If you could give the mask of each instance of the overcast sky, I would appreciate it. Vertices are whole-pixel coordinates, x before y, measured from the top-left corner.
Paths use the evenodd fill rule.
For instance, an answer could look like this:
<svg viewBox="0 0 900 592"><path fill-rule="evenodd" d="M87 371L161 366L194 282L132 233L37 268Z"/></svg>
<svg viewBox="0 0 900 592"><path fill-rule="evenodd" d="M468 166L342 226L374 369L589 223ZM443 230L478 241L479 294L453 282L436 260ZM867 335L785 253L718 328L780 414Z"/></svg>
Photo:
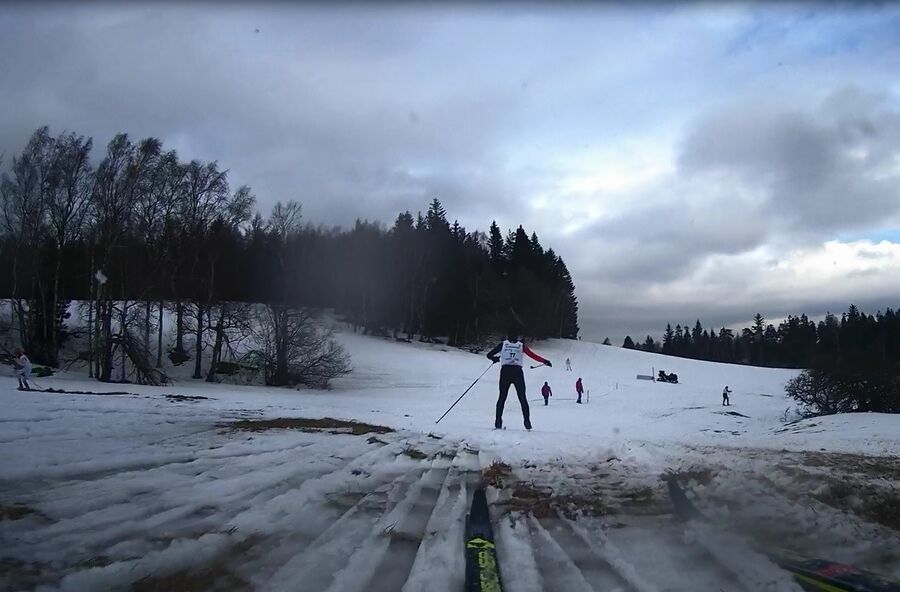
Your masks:
<svg viewBox="0 0 900 592"><path fill-rule="evenodd" d="M434 196L469 230L486 230L494 218L504 230L522 224L564 257L576 283L584 339L658 336L666 323L745 324L757 311L774 320L791 313L841 312L852 302L869 311L900 304L900 5L841 7L832 4L647 4L629 8L581 3L556 8L508 2L493 6L440 4L252 5L204 3L193 5L0 5L0 150L7 164L38 125L90 135L101 148L116 132L159 137L184 158L218 160L235 185L250 184L265 212L276 200L301 200L307 221L348 226L358 217L391 224L399 210L423 211Z"/></svg>

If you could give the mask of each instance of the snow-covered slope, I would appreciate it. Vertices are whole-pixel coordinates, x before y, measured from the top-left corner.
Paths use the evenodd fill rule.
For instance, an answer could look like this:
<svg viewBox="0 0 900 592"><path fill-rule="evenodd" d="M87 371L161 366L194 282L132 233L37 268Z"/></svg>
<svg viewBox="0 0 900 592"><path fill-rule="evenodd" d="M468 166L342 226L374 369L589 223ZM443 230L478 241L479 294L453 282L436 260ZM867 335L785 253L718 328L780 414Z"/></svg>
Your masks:
<svg viewBox="0 0 900 592"><path fill-rule="evenodd" d="M785 412L795 404L784 395L784 385L797 371L697 361L573 340L551 340L533 344L533 350L552 361L553 366L524 369L535 432L536 454L541 450L555 454L558 449L571 451L570 436L579 445L610 445L630 440L819 450L823 449L884 454L896 452L898 436L896 417L871 414L804 422L794 427L784 425ZM341 340L353 356L355 372L336 383L335 393L327 395L327 405L352 417L402 427L471 437L492 427L498 388L499 366L493 367L437 427L433 423L490 363L485 357L442 346L402 343L343 333ZM522 430L521 411L512 388L503 414L508 429ZM666 384L636 379L637 375L653 375L661 369L678 374L680 384ZM576 405L575 382L580 376L590 396L589 404ZM545 407L539 391L546 380L554 391L549 406ZM730 407L722 407L721 392L727 384L732 391ZM572 371L565 371L565 358L571 359ZM816 424L817 430L803 429L807 424ZM351 409L344 405L351 398Z"/></svg>
<svg viewBox="0 0 900 592"><path fill-rule="evenodd" d="M506 430L492 430L499 369L484 357L439 345L409 344L343 332L339 337L353 357L354 373L335 382L330 392L209 384L183 377L163 388L101 384L71 372L36 381L40 387L105 392L124 389L128 395L82 395L16 391L11 376L0 387L0 590L199 590L459 591L462 585L462 527L473 488L486 470L500 468L491 497L497 522L498 556L508 592L551 590L797 590L782 572L741 538L793 548L892 574L900 575L900 558L886 551L896 540L893 506L900 438L897 416L862 414L813 419L787 425L780 419L789 405L782 388L794 372L683 360L583 342L553 340L532 345L555 365L525 370L535 431L525 432L514 392L506 402ZM687 539L671 520L659 474L672 471L689 477L709 504L703 509L740 538L700 530ZM394 428L397 432L355 435L276 428L248 431L233 427L233 421L291 417L351 419ZM660 369L679 374L680 384L661 384L635 379ZM434 422L486 368L485 376L439 425ZM580 376L591 396L588 404L575 404L574 382ZM546 408L538 391L545 380L555 392ZM574 520L556 518L549 508L578 510ZM727 384L732 390L732 407L721 407L721 390ZM835 451L883 455L867 458Z"/></svg>

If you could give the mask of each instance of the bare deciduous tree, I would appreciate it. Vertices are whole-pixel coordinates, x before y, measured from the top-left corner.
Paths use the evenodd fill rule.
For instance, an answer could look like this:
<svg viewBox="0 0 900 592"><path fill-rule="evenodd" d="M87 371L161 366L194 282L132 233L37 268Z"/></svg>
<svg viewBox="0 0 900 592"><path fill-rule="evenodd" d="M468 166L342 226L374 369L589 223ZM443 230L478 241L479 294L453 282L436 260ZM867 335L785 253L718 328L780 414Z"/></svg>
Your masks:
<svg viewBox="0 0 900 592"><path fill-rule="evenodd" d="M257 346L247 356L263 367L266 385L280 386L302 384L318 388L326 388L332 379L351 372L349 354L334 340L333 332L317 322L316 316L311 310L273 304L269 304L262 307L252 336Z"/></svg>

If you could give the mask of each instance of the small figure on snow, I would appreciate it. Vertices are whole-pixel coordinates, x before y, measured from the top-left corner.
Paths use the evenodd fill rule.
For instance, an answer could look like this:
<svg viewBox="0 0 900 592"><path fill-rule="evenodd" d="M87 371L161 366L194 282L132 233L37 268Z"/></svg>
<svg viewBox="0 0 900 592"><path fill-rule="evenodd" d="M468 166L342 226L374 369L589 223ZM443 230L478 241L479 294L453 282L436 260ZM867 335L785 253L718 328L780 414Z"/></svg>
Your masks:
<svg viewBox="0 0 900 592"><path fill-rule="evenodd" d="M507 332L507 339L488 352L487 357L495 363L500 362L502 363L499 381L499 395L496 407L495 428L501 429L503 411L510 386L514 385L522 410L525 428L531 431L530 411L526 396L526 388L522 366L524 353L536 361L551 367L551 362L539 356L532 351L518 339L517 331L512 329Z"/></svg>
<svg viewBox="0 0 900 592"><path fill-rule="evenodd" d="M657 378L657 382L664 382L668 383L677 384L678 382L678 378L677 374L673 373L668 374L664 371L660 370Z"/></svg>
<svg viewBox="0 0 900 592"><path fill-rule="evenodd" d="M32 365L29 359L21 349L16 349L14 353L14 358L13 362L16 374L19 384L19 390L31 390L28 380L30 377L32 369Z"/></svg>
<svg viewBox="0 0 900 592"><path fill-rule="evenodd" d="M582 402L582 396L584 391L581 377L579 377L576 382L575 386L577 395L577 399L576 403L581 404Z"/></svg>
<svg viewBox="0 0 900 592"><path fill-rule="evenodd" d="M565 362L567 371L572 371L570 359L568 357Z"/></svg>
<svg viewBox="0 0 900 592"><path fill-rule="evenodd" d="M722 406L730 406L730 402L729 395L732 391L731 392L729 388L726 384L722 394L723 400Z"/></svg>
<svg viewBox="0 0 900 592"><path fill-rule="evenodd" d="M552 396L552 391L547 381L546 380L543 386L542 385L541 393L543 397L545 402L546 407L549 403L549 397Z"/></svg>

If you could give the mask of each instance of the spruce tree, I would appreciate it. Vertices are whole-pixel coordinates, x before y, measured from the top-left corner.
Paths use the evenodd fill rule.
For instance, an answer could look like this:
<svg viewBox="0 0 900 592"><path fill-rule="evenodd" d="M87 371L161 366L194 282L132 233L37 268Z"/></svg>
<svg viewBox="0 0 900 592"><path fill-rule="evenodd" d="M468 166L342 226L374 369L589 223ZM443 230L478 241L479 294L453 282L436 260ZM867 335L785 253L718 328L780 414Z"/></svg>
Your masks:
<svg viewBox="0 0 900 592"><path fill-rule="evenodd" d="M672 328L671 324L667 324L666 330L664 334L662 345L662 353L670 354L674 353L673 349L675 338L675 334Z"/></svg>
<svg viewBox="0 0 900 592"><path fill-rule="evenodd" d="M504 242L500 230L495 221L492 221L489 232L489 237L488 246L490 259L496 269L499 269L504 257Z"/></svg>

